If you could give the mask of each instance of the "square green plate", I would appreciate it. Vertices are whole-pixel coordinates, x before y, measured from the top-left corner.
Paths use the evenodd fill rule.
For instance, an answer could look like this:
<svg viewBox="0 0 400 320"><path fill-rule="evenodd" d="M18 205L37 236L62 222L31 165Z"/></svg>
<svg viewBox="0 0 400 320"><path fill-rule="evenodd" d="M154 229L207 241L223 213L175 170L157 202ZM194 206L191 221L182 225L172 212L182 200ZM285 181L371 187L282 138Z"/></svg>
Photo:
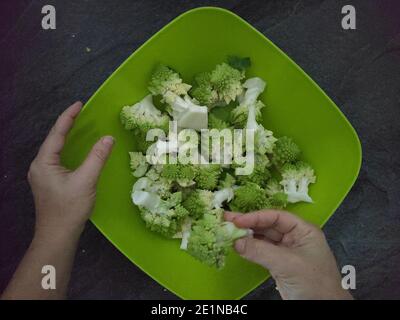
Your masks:
<svg viewBox="0 0 400 320"><path fill-rule="evenodd" d="M110 134L116 138L116 145L99 181L96 206L91 220L104 235L125 255L141 269L161 284L184 299L239 299L267 279L269 274L257 265L247 262L233 252L229 256L225 267L221 272L203 265L181 250L177 240L167 240L147 230L139 217L137 208L131 203L130 192L134 179L130 174L128 152L134 148L136 137L122 128L118 119L122 106L135 103L147 94L147 84L150 74L156 63L163 62L178 70L188 83L196 73L213 68L216 64L226 60L227 55L250 56L252 65L246 76L259 76L267 81L267 89L261 98L268 107L264 110L264 125L275 132L276 136L287 135L293 137L303 151L303 157L313 165L317 174L317 183L311 187L310 194L316 203L293 205L289 209L310 222L322 226L333 213L349 191L358 174L361 161L361 149L357 134L344 116L330 99L300 68L268 39L235 14L221 8L205 7L186 12L167 25L138 49L111 75L86 104L68 138L62 157L65 165L71 168L78 166L84 158L92 145L99 137Z"/></svg>

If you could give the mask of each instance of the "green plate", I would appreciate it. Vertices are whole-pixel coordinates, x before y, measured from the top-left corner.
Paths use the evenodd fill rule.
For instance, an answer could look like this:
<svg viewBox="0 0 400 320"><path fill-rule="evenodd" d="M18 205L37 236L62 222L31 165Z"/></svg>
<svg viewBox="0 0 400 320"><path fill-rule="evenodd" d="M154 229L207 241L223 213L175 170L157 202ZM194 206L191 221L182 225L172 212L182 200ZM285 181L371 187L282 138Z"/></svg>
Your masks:
<svg viewBox="0 0 400 320"><path fill-rule="evenodd" d="M233 252L229 256L225 267L221 272L206 266L179 249L179 241L166 239L146 229L138 214L138 209L131 203L130 192L135 179L130 175L128 152L135 146L135 136L122 128L118 119L122 106L135 103L147 94L147 84L151 71L157 63L164 62L178 70L186 81L190 82L196 73L213 68L216 64L226 60L227 55L250 56L252 64L246 76L259 76L267 81L267 89L261 98L266 105L263 124L278 136L285 135L293 137L303 151L304 159L312 164L317 174L317 183L311 187L310 194L314 200L315 204L296 204L288 209L309 221L322 226L340 204L356 180L361 162L361 146L355 130L333 102L292 60L263 35L235 14L221 8L205 7L186 12L163 28L137 50L111 75L86 104L68 138L63 154L63 163L73 169L80 164L95 141L103 135L113 135L116 139L116 145L99 181L96 206L91 220L97 227L121 252L146 273L180 297L187 299L239 299L252 290L268 278L268 272L256 265L246 261Z"/></svg>

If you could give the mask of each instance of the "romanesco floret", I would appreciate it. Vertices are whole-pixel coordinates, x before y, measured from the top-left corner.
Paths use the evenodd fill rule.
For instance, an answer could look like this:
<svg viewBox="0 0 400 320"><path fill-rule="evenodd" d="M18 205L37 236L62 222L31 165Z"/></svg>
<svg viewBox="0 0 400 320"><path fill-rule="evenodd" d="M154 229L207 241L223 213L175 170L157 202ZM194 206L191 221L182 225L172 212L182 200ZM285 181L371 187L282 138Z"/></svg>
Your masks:
<svg viewBox="0 0 400 320"><path fill-rule="evenodd" d="M166 237L170 238L178 232L180 231L182 223L187 216L188 212L185 208L180 205L178 205L175 207L167 210L164 214L160 214L143 209L140 210L140 214L146 225L151 231L159 233Z"/></svg>
<svg viewBox="0 0 400 320"><path fill-rule="evenodd" d="M222 217L221 209L216 209L214 214L212 213L207 213L199 220L195 222L190 233L187 248L187 252L200 261L210 266L214 266L220 269L225 265L225 258L234 240L247 236L250 233L245 229L240 229L230 222L223 222Z"/></svg>
<svg viewBox="0 0 400 320"><path fill-rule="evenodd" d="M223 101L227 104L235 100L237 96L241 94L243 90L243 87L241 81L244 77L244 74L238 70L225 63L216 66L216 68L211 72L210 79L211 84L218 94L219 100Z"/></svg>
<svg viewBox="0 0 400 320"><path fill-rule="evenodd" d="M150 80L148 90L154 95L159 95L164 96L168 92L172 92L178 95L186 95L191 86L183 82L178 73L166 66L160 63L153 72Z"/></svg>
<svg viewBox="0 0 400 320"><path fill-rule="evenodd" d="M247 182L247 183L239 187L234 190L234 197L229 206L231 210L238 212L245 213L262 209L271 207L266 195L265 190L255 183L251 182Z"/></svg>
<svg viewBox="0 0 400 320"><path fill-rule="evenodd" d="M283 186L284 190L288 197L288 202L295 203L301 201L308 202L312 202L311 198L308 194L308 187L310 183L315 183L316 178L314 174L314 171L310 165L306 163L302 162L298 162L294 164L286 164L282 169L282 181L279 183Z"/></svg>
<svg viewBox="0 0 400 320"><path fill-rule="evenodd" d="M268 180L268 181L265 188L267 196L269 197L269 200L271 204L271 207L277 209L281 209L285 208L288 202L288 197L284 192L282 187L276 179L272 178Z"/></svg>
<svg viewBox="0 0 400 320"><path fill-rule="evenodd" d="M274 147L277 140L273 135L273 132L264 128L262 125L258 125L258 127L255 133L254 140L255 146L255 150L260 154L266 154L264 153L272 154L273 152Z"/></svg>
<svg viewBox="0 0 400 320"><path fill-rule="evenodd" d="M196 175L194 179L196 183L197 188L209 190L213 190L217 187L218 183L219 177L222 171L221 166L217 164L201 164L197 166L196 167Z"/></svg>
<svg viewBox="0 0 400 320"><path fill-rule="evenodd" d="M181 224L188 214L188 212L185 208L181 206L182 198L181 192L172 193L165 199L161 199L161 196L151 189L152 183L145 180L151 180L147 178L141 178L135 183L132 195L133 203L139 207L140 214L146 225L151 230L157 232L167 237L171 237L175 234L180 231Z"/></svg>
<svg viewBox="0 0 400 320"><path fill-rule="evenodd" d="M190 193L188 197L184 200L183 205L188 211L190 216L196 219L202 217L205 213L211 211L214 197L213 191L197 189Z"/></svg>
<svg viewBox="0 0 400 320"><path fill-rule="evenodd" d="M145 175L147 171L149 166L147 162L146 157L140 152L129 152L130 160L130 166L132 171L133 169L133 175L136 177L141 177Z"/></svg>
<svg viewBox="0 0 400 320"><path fill-rule="evenodd" d="M242 104L240 104L232 110L231 115L231 122L238 128L242 128L246 127L246 125L248 117L249 109L248 105ZM265 107L264 102L258 101L254 104L255 110L256 120L261 122L262 116L261 110Z"/></svg>
<svg viewBox="0 0 400 320"><path fill-rule="evenodd" d="M169 123L170 118L166 115L161 113L161 111L154 106L151 95L147 95L144 99L137 103L132 106L127 106L123 107L120 115L121 121L124 126L126 130L138 130L145 134L149 130L155 128L159 128L165 131L169 130L168 129Z"/></svg>
<svg viewBox="0 0 400 320"><path fill-rule="evenodd" d="M189 165L185 165L178 163L176 164L165 164L161 173L161 176L165 178L171 182L176 182L183 187L187 187L192 185L196 182L194 180L196 176L196 169L193 165L187 164Z"/></svg>
<svg viewBox="0 0 400 320"><path fill-rule="evenodd" d="M247 89L244 95L239 96L239 104L236 108L232 110L232 122L237 126L242 128L246 125L249 112L250 106L254 106L255 116L254 121L261 121L261 109L265 106L261 101L257 101L259 95L264 91L266 84L261 78L254 77L256 78L251 78L245 81L243 87Z"/></svg>
<svg viewBox="0 0 400 320"><path fill-rule="evenodd" d="M257 184L262 187L264 186L271 175L270 170L267 168L270 166L270 162L267 156L266 155L256 154L254 160L254 167L252 172L248 175L239 175L238 174L237 179L240 184L244 184L248 182L252 182Z"/></svg>
<svg viewBox="0 0 400 320"><path fill-rule="evenodd" d="M301 152L299 148L295 142L290 138L285 136L280 138L276 141L273 149L273 153L272 162L279 167L286 163L290 163L294 162L298 160Z"/></svg>
<svg viewBox="0 0 400 320"><path fill-rule="evenodd" d="M205 105L210 108L218 104L219 97L217 91L213 87L211 83L211 74L207 72L198 74L195 78L195 86L191 89L190 93L200 104Z"/></svg>

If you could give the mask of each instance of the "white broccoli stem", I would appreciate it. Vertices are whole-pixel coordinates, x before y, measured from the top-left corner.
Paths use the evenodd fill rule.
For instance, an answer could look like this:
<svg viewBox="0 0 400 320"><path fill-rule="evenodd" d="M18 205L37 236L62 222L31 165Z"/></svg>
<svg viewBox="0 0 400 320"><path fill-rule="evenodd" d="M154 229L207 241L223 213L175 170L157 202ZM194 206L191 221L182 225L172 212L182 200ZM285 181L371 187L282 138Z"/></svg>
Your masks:
<svg viewBox="0 0 400 320"><path fill-rule="evenodd" d="M158 117L162 114L160 110L155 107L153 103L153 99L151 94L148 94L143 100L139 102L141 107L141 111L145 114L149 116L152 116L153 118L158 120Z"/></svg>
<svg viewBox="0 0 400 320"><path fill-rule="evenodd" d="M150 211L150 212L154 212L157 209L161 202L161 198L157 195L146 191L142 191L138 190L139 191L134 191L132 194L132 200L135 205L142 207Z"/></svg>
<svg viewBox="0 0 400 320"><path fill-rule="evenodd" d="M190 128L195 130L199 130L208 128L208 108L205 106L200 106L194 103L188 95L183 98L171 92L167 92L165 96L167 103L171 105L172 110L172 114L173 118L177 121L180 128Z"/></svg>
<svg viewBox="0 0 400 320"><path fill-rule="evenodd" d="M308 187L307 181L303 181L303 177L299 182L299 186L294 178L290 180L284 184L284 192L287 194L288 198L288 202L292 203L296 203L301 201L306 202L312 202L312 200L307 193L308 193ZM307 191L305 191L304 187L305 189L306 187Z"/></svg>
<svg viewBox="0 0 400 320"><path fill-rule="evenodd" d="M254 104L248 106L248 116L247 120L246 129L253 130L255 130L255 132L258 128L258 124L256 120L256 113Z"/></svg>
<svg viewBox="0 0 400 320"><path fill-rule="evenodd" d="M180 249L185 250L187 250L189 239L191 234L191 230L192 220L189 218L187 218L184 222L181 228L182 229L181 234L182 234L182 238L181 242Z"/></svg>
<svg viewBox="0 0 400 320"><path fill-rule="evenodd" d="M143 178L138 179L133 186L133 192L136 191L141 191L145 190L149 188L151 184L152 183L150 179L146 177L141 177Z"/></svg>
<svg viewBox="0 0 400 320"><path fill-rule="evenodd" d="M223 188L223 189L215 191L214 194L214 198L212 202L213 209L214 208L221 208L224 201L230 202L233 198L234 194L234 192L232 188Z"/></svg>
<svg viewBox="0 0 400 320"><path fill-rule="evenodd" d="M172 139L169 141L159 140L155 143L149 148L149 152L147 153L146 158L151 164L164 164L164 161L162 161L162 157L167 154L176 153L178 152L178 146L177 141L176 139Z"/></svg>
<svg viewBox="0 0 400 320"><path fill-rule="evenodd" d="M308 195L308 186L310 182L306 177L304 177L300 179L298 187L298 192L303 195L303 200L301 201L309 202L313 202L312 198Z"/></svg>
<svg viewBox="0 0 400 320"><path fill-rule="evenodd" d="M250 105L254 105L259 95L264 91L266 83L260 78L256 77L252 78L250 78L245 81L243 85L244 88L247 88L245 94L241 103L249 106Z"/></svg>

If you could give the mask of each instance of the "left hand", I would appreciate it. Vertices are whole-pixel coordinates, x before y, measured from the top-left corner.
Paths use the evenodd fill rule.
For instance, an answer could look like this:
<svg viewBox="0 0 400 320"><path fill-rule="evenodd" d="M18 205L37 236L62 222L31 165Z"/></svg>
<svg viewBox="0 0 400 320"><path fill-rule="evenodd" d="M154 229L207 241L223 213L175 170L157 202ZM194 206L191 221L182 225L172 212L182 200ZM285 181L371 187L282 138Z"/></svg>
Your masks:
<svg viewBox="0 0 400 320"><path fill-rule="evenodd" d="M93 209L96 193L96 183L103 167L112 149L114 142L113 137L107 136L100 139L94 146L80 167L73 171L64 168L60 163L60 156L66 137L82 107L82 103L76 102L64 111L59 117L43 143L36 157L31 164L28 174L28 179L33 193L36 211L36 217L35 234L56 236L71 232L79 236Z"/></svg>

